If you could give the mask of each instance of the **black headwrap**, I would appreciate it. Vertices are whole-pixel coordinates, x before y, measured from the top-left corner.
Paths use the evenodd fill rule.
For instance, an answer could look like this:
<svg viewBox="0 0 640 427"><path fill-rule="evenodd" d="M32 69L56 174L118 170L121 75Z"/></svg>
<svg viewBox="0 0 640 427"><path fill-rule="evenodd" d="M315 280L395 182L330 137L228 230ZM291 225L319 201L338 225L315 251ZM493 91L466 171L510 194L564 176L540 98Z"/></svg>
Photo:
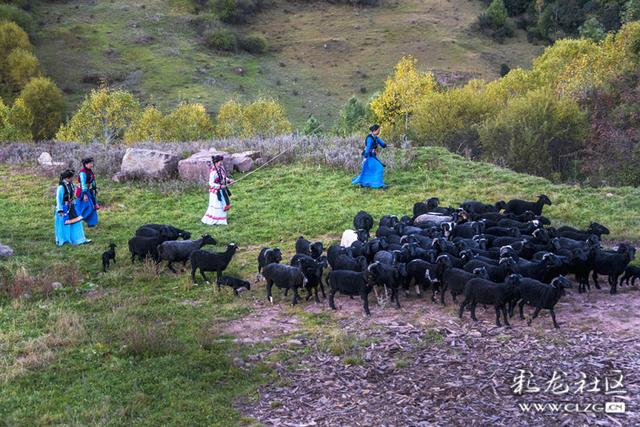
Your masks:
<svg viewBox="0 0 640 427"><path fill-rule="evenodd" d="M59 185L63 185L66 184L62 181L65 179L72 178L75 174L75 172L74 171L70 169L67 169L60 174Z"/></svg>
<svg viewBox="0 0 640 427"><path fill-rule="evenodd" d="M369 128L371 132L374 132L381 128L380 127L378 124L375 124L373 125Z"/></svg>
<svg viewBox="0 0 640 427"><path fill-rule="evenodd" d="M82 159L82 165L85 166L86 164L94 162L94 161L93 157L89 157Z"/></svg>

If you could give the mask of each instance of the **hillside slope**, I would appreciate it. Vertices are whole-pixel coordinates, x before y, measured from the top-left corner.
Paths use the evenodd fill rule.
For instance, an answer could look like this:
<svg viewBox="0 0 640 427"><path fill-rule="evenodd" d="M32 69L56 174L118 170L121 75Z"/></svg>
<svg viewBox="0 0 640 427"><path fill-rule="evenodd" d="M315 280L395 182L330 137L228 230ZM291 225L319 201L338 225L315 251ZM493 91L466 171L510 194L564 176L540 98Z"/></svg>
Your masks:
<svg viewBox="0 0 640 427"><path fill-rule="evenodd" d="M251 99L261 95L275 97L281 101L295 124L300 125L312 113L330 125L347 98L354 94L366 99L383 85L385 78L402 55L413 54L425 68L434 70L447 81L474 76L490 79L496 77L501 63L517 66L528 66L530 61L543 48L527 43L523 32L501 44L473 32L470 27L484 6L480 1L456 0L394 0L376 8L356 8L319 2L310 3L281 0L256 16L250 24L236 27L240 33L264 33L272 47L268 54L256 56L245 54L230 55L214 52L203 45L199 33L202 18L192 13L193 8L190 0L141 0L134 2L119 0L103 1L72 0L65 2L42 2L35 7L35 15L40 25L35 37L37 54L46 70L67 94L68 107L73 108L89 90L102 81L134 91L145 101L166 109L183 100L201 101L213 112L228 98Z"/></svg>

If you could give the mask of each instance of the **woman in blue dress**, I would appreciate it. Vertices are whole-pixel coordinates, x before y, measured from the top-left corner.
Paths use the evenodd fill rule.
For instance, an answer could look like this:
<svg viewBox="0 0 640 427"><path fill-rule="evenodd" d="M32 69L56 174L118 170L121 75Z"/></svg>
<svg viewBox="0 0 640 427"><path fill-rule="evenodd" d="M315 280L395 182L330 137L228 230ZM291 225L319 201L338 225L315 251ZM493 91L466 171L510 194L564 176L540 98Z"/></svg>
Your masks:
<svg viewBox="0 0 640 427"><path fill-rule="evenodd" d="M370 134L366 136L365 144L365 148L362 154L363 158L362 169L361 174L352 180L352 184L359 185L365 187L380 188L385 186L383 179L384 171L384 166L377 158L377 147L386 148L386 143L379 137L380 133L380 126L376 124L370 127Z"/></svg>
<svg viewBox="0 0 640 427"><path fill-rule="evenodd" d="M97 186L94 174L92 170L94 163L93 157L89 157L82 160L83 167L79 170L78 177L79 186L76 191L75 209L79 216L82 216L89 227L94 227L98 222L98 215L97 210L100 208L97 202Z"/></svg>
<svg viewBox="0 0 640 427"><path fill-rule="evenodd" d="M85 236L82 222L83 218L76 213L74 201L75 191L72 181L74 174L72 170L67 169L60 175L60 179L56 194L56 210L54 214L54 232L56 245L61 246L67 243L74 245L84 244L91 242Z"/></svg>

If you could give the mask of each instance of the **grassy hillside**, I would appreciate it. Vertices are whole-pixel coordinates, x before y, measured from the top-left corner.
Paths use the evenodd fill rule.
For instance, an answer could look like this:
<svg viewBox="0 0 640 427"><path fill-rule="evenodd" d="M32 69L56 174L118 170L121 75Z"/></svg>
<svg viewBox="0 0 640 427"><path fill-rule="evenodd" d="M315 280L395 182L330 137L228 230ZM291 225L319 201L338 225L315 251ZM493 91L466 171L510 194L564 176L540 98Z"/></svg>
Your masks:
<svg viewBox="0 0 640 427"><path fill-rule="evenodd" d="M228 228L208 228L198 222L205 208L208 194L204 189L175 182L160 184L116 184L98 176L104 208L98 228L86 231L92 245L58 248L53 245L53 180L40 177L15 166L0 165L4 179L0 185L0 210L5 214L0 226L1 241L16 249L16 258L0 263L0 272L16 271L22 285L33 275L45 283L58 279L66 287L46 299L39 297L12 299L0 295L0 382L0 413L9 425L62 424L162 424L235 425L249 423L232 407L236 399L255 399L257 385L275 379L268 362L239 367L232 361L239 355L246 358L266 345L241 345L220 332L225 322L249 312L252 300L264 298L264 285L253 286L251 292L234 299L228 289L219 294L207 286L192 287L187 275L155 274L151 266L131 265L127 258L126 241L141 223L166 221L199 234L210 231L222 244L233 240L241 247L227 272L253 278L258 249L264 245L279 245L289 252L297 235L335 241L359 209L368 209L376 218L385 213L409 213L413 202L437 194L445 205L473 198L489 201L517 196L531 198L544 191L555 203L545 212L559 224L586 226L591 219L610 226L613 239L640 240L640 190L636 188L584 188L551 184L544 179L526 176L485 164L468 162L442 149L421 149L412 169L390 173L387 180L391 187L383 192L352 188L347 172L297 164L263 169L242 182L236 189ZM100 254L112 240L118 245L118 264L106 274L100 273ZM83 275L77 287L69 287L70 275Z"/></svg>
<svg viewBox="0 0 640 427"><path fill-rule="evenodd" d="M325 123L332 123L347 98L354 94L366 98L383 85L384 80L402 55L412 54L427 68L445 76L452 72L467 77L472 75L490 79L496 77L501 63L517 66L528 66L531 59L541 51L541 47L529 44L521 32L501 45L470 30L470 26L484 7L480 1L456 0L394 0L376 8L356 8L325 3L278 0L247 25L236 27L240 33L260 32L266 35L272 48L268 54L256 56L245 54L230 55L213 52L202 44L199 32L203 18L193 14L190 0L92 1L70 0L66 2L42 2L35 7L35 16L40 24L35 35L37 54L46 71L65 90L69 107L73 108L100 79L136 92L146 101L166 109L185 99L203 102L213 112L228 98L251 99L261 95L276 97L283 103L294 123L300 125L312 113Z"/></svg>

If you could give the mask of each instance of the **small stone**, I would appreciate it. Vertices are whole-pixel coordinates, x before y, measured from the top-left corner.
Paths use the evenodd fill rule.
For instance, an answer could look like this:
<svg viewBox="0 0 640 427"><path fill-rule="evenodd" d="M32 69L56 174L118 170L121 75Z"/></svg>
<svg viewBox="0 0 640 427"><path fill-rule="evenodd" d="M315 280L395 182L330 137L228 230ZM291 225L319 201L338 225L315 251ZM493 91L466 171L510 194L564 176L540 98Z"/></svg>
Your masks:
<svg viewBox="0 0 640 427"><path fill-rule="evenodd" d="M14 255L14 252L12 248L8 246L1 244L0 245L0 258L6 258L10 257Z"/></svg>
<svg viewBox="0 0 640 427"><path fill-rule="evenodd" d="M63 288L63 287L62 283L58 282L53 282L52 281L51 286L54 290L57 290Z"/></svg>
<svg viewBox="0 0 640 427"><path fill-rule="evenodd" d="M287 344L292 345L302 346L303 344L303 342L299 340L295 339L291 339L287 341Z"/></svg>
<svg viewBox="0 0 640 427"><path fill-rule="evenodd" d="M233 362L235 366L240 367L244 366L245 364L244 360L238 357L237 357L233 359Z"/></svg>

